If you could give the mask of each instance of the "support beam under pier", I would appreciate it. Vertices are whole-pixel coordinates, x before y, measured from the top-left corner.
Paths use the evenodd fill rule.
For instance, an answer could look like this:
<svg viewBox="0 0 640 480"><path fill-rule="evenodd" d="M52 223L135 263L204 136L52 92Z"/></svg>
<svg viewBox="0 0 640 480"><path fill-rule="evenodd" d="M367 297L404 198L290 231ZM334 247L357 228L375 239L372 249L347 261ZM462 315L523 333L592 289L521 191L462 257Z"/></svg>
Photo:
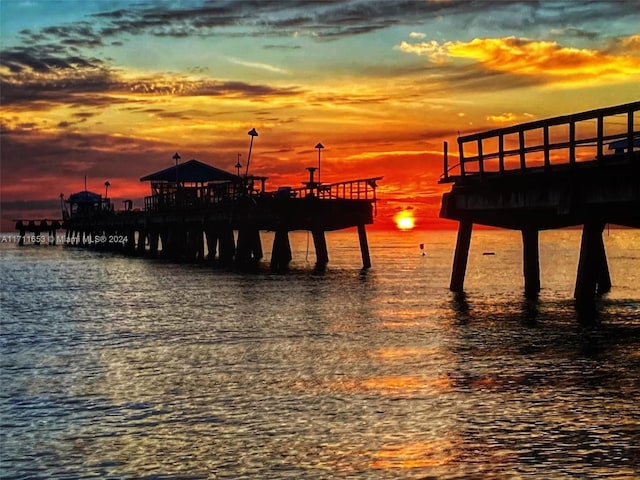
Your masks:
<svg viewBox="0 0 640 480"><path fill-rule="evenodd" d="M523 267L525 286L525 296L528 298L535 298L540 291L540 277L539 254L539 249L538 230L531 228L521 230L523 243Z"/></svg>
<svg viewBox="0 0 640 480"><path fill-rule="evenodd" d="M367 269L371 268L371 263L368 244L366 232L365 225L358 225L358 231L359 241L361 253L363 264L363 268Z"/></svg>
<svg viewBox="0 0 640 480"><path fill-rule="evenodd" d="M582 234L580 254L578 268L574 297L578 303L585 303L593 301L596 295L605 293L611 289L611 283L605 249L602 236L605 224L602 222L593 222L584 224Z"/></svg>
<svg viewBox="0 0 640 480"><path fill-rule="evenodd" d="M232 228L229 226L219 230L219 261L220 265L228 268L233 266L236 244Z"/></svg>
<svg viewBox="0 0 640 480"><path fill-rule="evenodd" d="M159 232L151 231L150 231L148 235L149 237L149 255L151 258L155 258L158 256L159 240L160 235Z"/></svg>
<svg viewBox="0 0 640 480"><path fill-rule="evenodd" d="M450 290L459 293L463 292L464 281L465 277L469 250L473 224L470 220L462 220L459 225L451 279L450 286Z"/></svg>
<svg viewBox="0 0 640 480"><path fill-rule="evenodd" d="M319 270L324 270L329 261L325 232L322 230L313 230L312 233L314 243L314 247L316 252L316 264L315 268Z"/></svg>
<svg viewBox="0 0 640 480"><path fill-rule="evenodd" d="M263 257L263 253L259 231L255 228L243 228L238 231L238 236L235 261L236 267L242 270L251 270L257 267L261 258Z"/></svg>
<svg viewBox="0 0 640 480"><path fill-rule="evenodd" d="M277 230L274 237L270 266L272 270L283 271L287 269L290 261L292 260L292 255L288 233L286 230Z"/></svg>
<svg viewBox="0 0 640 480"><path fill-rule="evenodd" d="M207 258L207 262L214 264L215 260L218 250L218 245L220 238L217 229L213 226L207 226L205 229L205 233L208 253Z"/></svg>
<svg viewBox="0 0 640 480"><path fill-rule="evenodd" d="M139 229L138 231L138 235L136 249L136 253L141 256L145 255L146 249L147 234L145 230L145 229Z"/></svg>

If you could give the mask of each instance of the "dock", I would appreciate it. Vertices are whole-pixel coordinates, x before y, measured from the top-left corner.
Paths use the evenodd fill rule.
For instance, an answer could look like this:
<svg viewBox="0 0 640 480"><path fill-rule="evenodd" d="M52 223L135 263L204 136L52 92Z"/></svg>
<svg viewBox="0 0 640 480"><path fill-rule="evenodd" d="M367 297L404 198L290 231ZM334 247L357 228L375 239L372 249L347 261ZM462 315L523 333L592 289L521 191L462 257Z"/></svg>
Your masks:
<svg viewBox="0 0 640 480"><path fill-rule="evenodd" d="M371 268L371 262L365 226L373 223L377 183L383 177L375 177L324 184L313 177L318 167L307 167L309 177L298 187L283 186L269 192L266 187L267 177L248 174L253 138L258 133L253 130L246 172L241 174L239 162L236 172L229 172L193 159L181 164L179 153L174 154L175 165L143 177L139 180L150 184L150 194L144 198L144 207L135 209L131 201L125 201L123 209L117 211L108 196L109 182L105 182L105 196L86 190L75 193L66 198L61 194L62 220L55 225L39 225L39 221L17 221L16 226L22 239L26 232L40 232L48 228L55 240L55 229L65 229L63 244L90 249L115 251L126 254L188 262L201 261L217 266L245 271L256 269L264 256L260 231L275 232L269 266L274 270L286 270L292 258L289 236L290 231L305 230L312 234L316 255L316 269L323 270L330 261L325 232L357 227L363 269Z"/></svg>
<svg viewBox="0 0 640 480"><path fill-rule="evenodd" d="M455 292L463 292L469 248L474 224L517 230L522 232L524 290L527 297L537 297L541 287L539 260L539 231L567 227L582 226L582 236L574 294L577 303L587 303L611 289L611 281L602 233L607 223L640 229L640 101L541 120L458 137L458 163L450 166L447 143L444 149L444 171L439 182L452 184L451 191L443 194L440 217L458 221L459 225L451 277L450 289Z"/></svg>

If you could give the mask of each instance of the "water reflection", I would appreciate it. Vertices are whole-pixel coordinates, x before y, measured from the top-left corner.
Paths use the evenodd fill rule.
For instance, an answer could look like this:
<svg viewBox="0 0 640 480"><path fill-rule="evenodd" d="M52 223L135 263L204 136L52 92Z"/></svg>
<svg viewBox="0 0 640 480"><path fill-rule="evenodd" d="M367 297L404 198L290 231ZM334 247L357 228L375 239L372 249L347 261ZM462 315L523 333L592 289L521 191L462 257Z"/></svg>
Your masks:
<svg viewBox="0 0 640 480"><path fill-rule="evenodd" d="M460 447L458 442L447 439L432 439L420 442L386 445L379 450L372 453L371 466L376 469L429 469L442 466L450 463L455 459Z"/></svg>
<svg viewBox="0 0 640 480"><path fill-rule="evenodd" d="M3 258L1 365L3 374L0 401L2 455L7 478L382 478L505 478L590 477L633 478L637 476L640 313L634 288L598 299L598 323L580 326L562 273L535 301L523 301L521 284L509 268L520 269L520 253L498 269L484 261L482 278L496 279L496 285L471 286L466 295L448 293L451 246L443 235L441 252L429 245L429 255L416 262L412 237L384 239L373 269L364 274L339 252L360 252L338 249L322 277L302 268L281 276L262 271L249 276L194 267L61 250L19 251L20 261ZM25 278L42 278L53 271L57 273L49 286L35 281L17 288Z"/></svg>

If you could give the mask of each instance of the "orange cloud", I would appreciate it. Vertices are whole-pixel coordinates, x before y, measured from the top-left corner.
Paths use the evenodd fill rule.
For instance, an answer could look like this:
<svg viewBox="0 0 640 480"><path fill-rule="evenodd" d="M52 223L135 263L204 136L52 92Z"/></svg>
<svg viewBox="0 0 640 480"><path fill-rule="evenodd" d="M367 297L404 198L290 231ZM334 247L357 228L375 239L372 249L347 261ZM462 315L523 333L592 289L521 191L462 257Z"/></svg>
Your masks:
<svg viewBox="0 0 640 480"><path fill-rule="evenodd" d="M441 44L434 40L415 44L402 42L397 49L405 52L426 56L433 62L442 63L453 58L460 58L473 60L483 65L487 70L535 77L539 77L543 83L600 83L621 80L627 80L636 75L640 75L640 59L630 54L640 50L640 36L636 35L625 38L620 44L629 46L620 56L594 49L583 49L563 46L553 41L538 41L515 37L497 38L476 38L469 42L445 42Z"/></svg>

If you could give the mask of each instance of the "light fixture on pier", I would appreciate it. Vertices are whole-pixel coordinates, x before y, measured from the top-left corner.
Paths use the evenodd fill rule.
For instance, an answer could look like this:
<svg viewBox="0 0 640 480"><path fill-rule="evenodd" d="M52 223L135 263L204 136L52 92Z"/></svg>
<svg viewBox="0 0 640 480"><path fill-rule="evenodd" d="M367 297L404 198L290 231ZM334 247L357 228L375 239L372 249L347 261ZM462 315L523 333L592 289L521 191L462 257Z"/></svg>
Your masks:
<svg viewBox="0 0 640 480"><path fill-rule="evenodd" d="M176 189L178 186L179 181L178 178L178 163L181 158L181 157L177 151L172 157L175 162L176 170L175 174L176 176Z"/></svg>
<svg viewBox="0 0 640 480"><path fill-rule="evenodd" d="M254 137L258 136L258 132L253 127L248 133L251 137L250 146L247 161L246 170L245 175L248 175L249 170L250 160L252 148Z"/></svg>
<svg viewBox="0 0 640 480"><path fill-rule="evenodd" d="M235 167L237 170L237 176L240 177L240 170L242 166L240 162L240 159L241 155L239 152L237 155L237 162L235 166Z"/></svg>
<svg viewBox="0 0 640 480"><path fill-rule="evenodd" d="M108 189L110 186L111 185L109 181L108 180L104 182L105 190L105 198L108 198Z"/></svg>
<svg viewBox="0 0 640 480"><path fill-rule="evenodd" d="M317 171L318 169L317 183L320 184L321 179L320 174L321 154L321 150L325 148L322 144L322 143L319 142L314 148L318 149L318 164Z"/></svg>

